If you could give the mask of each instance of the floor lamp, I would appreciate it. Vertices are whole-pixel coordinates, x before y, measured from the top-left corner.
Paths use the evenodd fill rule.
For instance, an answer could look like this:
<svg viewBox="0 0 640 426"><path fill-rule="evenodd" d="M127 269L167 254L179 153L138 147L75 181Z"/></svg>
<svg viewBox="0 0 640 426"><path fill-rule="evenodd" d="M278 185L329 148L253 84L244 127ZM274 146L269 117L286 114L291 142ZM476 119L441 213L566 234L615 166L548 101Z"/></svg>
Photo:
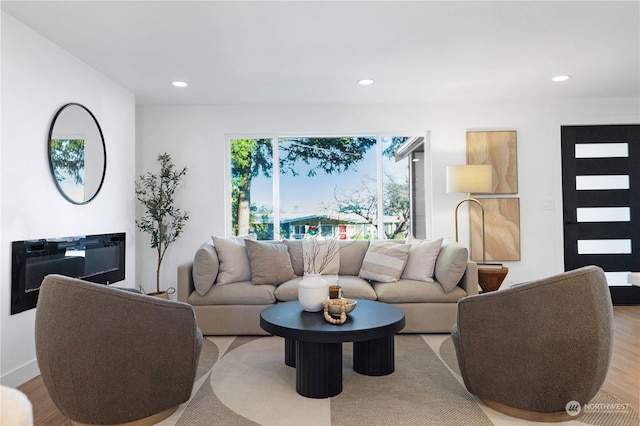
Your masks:
<svg viewBox="0 0 640 426"><path fill-rule="evenodd" d="M458 210L461 205L466 202L472 202L477 204L480 208L481 214L482 236L482 263L486 262L485 239L485 230L484 209L481 203L476 199L471 197L471 193L492 193L492 180L493 168L489 165L458 165L447 167L446 186L448 193L467 193L466 197L457 204L455 211L455 229L456 241L458 241Z"/></svg>

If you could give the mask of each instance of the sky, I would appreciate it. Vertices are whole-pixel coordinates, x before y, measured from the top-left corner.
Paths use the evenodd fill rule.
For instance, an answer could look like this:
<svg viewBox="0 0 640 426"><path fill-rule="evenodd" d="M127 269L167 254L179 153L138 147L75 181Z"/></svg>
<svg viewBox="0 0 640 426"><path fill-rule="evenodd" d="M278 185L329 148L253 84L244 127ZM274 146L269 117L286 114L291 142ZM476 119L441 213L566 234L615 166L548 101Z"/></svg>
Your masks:
<svg viewBox="0 0 640 426"><path fill-rule="evenodd" d="M298 212L304 215L311 213L320 213L324 212L323 206L328 206L335 202L334 191L339 195L343 193L349 194L355 189L360 188L362 180L376 179L376 151L375 147L370 149L365 158L347 171L339 174L328 175L320 172L314 177L306 177L309 166L302 164L305 168L298 169L300 174L294 177L290 175L280 175L280 205L282 214L290 214ZM259 176L253 179L251 196L252 204L259 206L272 206L272 179ZM395 160L384 157L383 166L384 173L389 173L399 178L405 178L407 171L407 165L406 160L396 163Z"/></svg>

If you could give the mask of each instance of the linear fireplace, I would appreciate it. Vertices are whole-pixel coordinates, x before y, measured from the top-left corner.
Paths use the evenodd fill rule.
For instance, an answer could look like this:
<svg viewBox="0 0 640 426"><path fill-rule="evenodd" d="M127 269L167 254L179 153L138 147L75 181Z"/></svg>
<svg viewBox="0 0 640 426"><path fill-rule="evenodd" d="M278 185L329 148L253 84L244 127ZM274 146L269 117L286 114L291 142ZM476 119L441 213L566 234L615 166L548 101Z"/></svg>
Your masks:
<svg viewBox="0 0 640 426"><path fill-rule="evenodd" d="M104 234L20 241L12 241L12 269L11 314L16 314L36 307L40 286L45 276L49 274L60 274L82 279L96 283L107 284L120 281L125 279L125 254L126 238L125 233Z"/></svg>

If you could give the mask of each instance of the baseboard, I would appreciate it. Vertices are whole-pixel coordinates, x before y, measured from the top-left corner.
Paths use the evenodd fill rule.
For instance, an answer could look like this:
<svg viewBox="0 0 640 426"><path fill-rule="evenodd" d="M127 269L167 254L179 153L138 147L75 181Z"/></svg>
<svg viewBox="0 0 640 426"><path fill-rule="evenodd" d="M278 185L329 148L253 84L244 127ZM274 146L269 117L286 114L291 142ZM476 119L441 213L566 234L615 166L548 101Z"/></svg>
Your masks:
<svg viewBox="0 0 640 426"><path fill-rule="evenodd" d="M39 368L37 364L37 360L34 359L11 371L5 374L0 377L0 382L2 385L15 388L23 384L32 379L40 374Z"/></svg>

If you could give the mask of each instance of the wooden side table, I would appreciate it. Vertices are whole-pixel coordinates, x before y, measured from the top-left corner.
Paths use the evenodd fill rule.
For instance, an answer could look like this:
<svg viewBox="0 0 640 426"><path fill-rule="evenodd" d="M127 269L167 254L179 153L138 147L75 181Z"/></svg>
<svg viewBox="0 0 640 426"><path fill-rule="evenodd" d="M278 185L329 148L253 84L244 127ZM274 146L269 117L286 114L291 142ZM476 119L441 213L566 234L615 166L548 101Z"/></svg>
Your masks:
<svg viewBox="0 0 640 426"><path fill-rule="evenodd" d="M504 280L508 272L508 268L503 266L499 268L491 267L493 268L484 268L480 265L478 265L478 281L483 293L498 290L500 286Z"/></svg>

